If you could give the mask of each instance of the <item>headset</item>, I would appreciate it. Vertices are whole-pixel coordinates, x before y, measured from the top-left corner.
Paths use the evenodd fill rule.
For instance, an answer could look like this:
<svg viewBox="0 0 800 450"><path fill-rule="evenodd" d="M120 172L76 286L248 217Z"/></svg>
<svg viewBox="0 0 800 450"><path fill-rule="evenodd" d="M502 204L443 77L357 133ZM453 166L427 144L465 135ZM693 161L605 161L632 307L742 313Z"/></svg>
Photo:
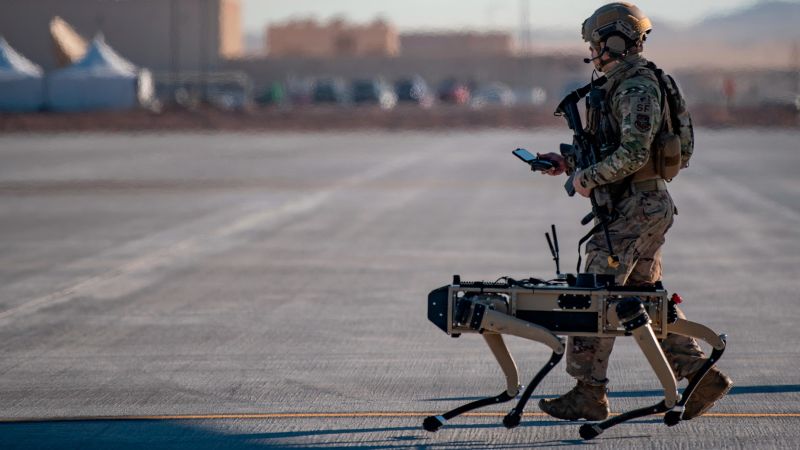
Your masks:
<svg viewBox="0 0 800 450"><path fill-rule="evenodd" d="M588 64L601 58L605 53L609 54L614 59L618 59L627 55L630 46L627 40L622 35L614 34L606 39L605 46L601 49L596 57L592 58L584 58L584 63Z"/></svg>

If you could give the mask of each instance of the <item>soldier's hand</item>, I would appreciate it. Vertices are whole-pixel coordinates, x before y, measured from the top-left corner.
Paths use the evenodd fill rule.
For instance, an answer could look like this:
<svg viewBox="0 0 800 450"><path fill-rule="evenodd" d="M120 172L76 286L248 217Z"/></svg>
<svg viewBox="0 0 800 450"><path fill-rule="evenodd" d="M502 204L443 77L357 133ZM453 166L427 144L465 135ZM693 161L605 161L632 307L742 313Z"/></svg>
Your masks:
<svg viewBox="0 0 800 450"><path fill-rule="evenodd" d="M579 171L574 174L573 180L573 187L577 193L584 197L590 197L591 193L591 188L584 187L580 182L582 173L583 172Z"/></svg>
<svg viewBox="0 0 800 450"><path fill-rule="evenodd" d="M556 166L551 169L541 172L553 176L562 175L566 170L566 164L564 159L562 155L555 153L551 152L546 154L537 153L537 158L545 160L552 162Z"/></svg>

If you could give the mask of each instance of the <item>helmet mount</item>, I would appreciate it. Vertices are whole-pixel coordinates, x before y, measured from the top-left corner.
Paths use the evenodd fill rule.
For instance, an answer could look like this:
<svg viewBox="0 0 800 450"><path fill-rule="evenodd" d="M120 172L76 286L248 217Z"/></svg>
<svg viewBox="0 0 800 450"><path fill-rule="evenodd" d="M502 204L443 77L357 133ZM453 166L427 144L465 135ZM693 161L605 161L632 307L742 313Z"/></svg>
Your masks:
<svg viewBox="0 0 800 450"><path fill-rule="evenodd" d="M639 8L628 2L614 2L601 7L582 23L582 36L585 42L589 42L592 47L599 51L603 42L611 58L619 58L625 56L630 49L640 46L646 39L646 35L653 29L650 21Z"/></svg>

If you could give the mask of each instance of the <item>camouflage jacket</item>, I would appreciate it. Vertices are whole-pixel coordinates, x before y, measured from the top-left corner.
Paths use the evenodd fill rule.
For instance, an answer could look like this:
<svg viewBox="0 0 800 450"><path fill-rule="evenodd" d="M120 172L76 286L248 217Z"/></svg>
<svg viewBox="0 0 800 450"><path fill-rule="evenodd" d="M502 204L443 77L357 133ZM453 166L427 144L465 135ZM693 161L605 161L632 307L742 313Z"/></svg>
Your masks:
<svg viewBox="0 0 800 450"><path fill-rule="evenodd" d="M648 61L640 55L634 54L626 57L615 67L606 73L607 83L601 87L607 92L606 102L610 110L604 115L608 122L607 126L615 136L612 148L603 150L603 158L596 164L582 171L580 179L581 184L589 188L619 182L638 171L648 162L654 140L662 128L664 118L670 121L670 115L663 110L661 88L655 72L647 66ZM675 133L680 134L682 166L688 166L688 162L693 152L693 132L691 126L691 119L686 108L684 100L673 80L665 74L667 93L673 100L679 123L672 124ZM599 131L598 115L590 108L587 112L587 127L589 132L596 135Z"/></svg>

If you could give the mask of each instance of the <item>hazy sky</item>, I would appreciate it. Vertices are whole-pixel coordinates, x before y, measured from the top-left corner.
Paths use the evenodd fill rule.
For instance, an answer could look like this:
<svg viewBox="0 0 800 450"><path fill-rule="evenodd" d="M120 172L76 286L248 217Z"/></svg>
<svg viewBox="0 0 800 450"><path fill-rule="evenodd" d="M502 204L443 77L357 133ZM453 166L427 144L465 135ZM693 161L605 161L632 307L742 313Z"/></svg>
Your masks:
<svg viewBox="0 0 800 450"><path fill-rule="evenodd" d="M404 30L424 28L471 28L478 29L518 27L520 22L520 5L523 0L242 0L245 30L250 32L261 31L267 23L281 21L293 17L314 16L322 20L340 14L354 21L365 22L381 15ZM692 23L708 15L723 14L729 11L754 4L756 0L640 0L635 2L648 16L676 23ZM579 27L580 23L598 7L609 2L604 0L530 0L532 27L537 28L556 28Z"/></svg>

